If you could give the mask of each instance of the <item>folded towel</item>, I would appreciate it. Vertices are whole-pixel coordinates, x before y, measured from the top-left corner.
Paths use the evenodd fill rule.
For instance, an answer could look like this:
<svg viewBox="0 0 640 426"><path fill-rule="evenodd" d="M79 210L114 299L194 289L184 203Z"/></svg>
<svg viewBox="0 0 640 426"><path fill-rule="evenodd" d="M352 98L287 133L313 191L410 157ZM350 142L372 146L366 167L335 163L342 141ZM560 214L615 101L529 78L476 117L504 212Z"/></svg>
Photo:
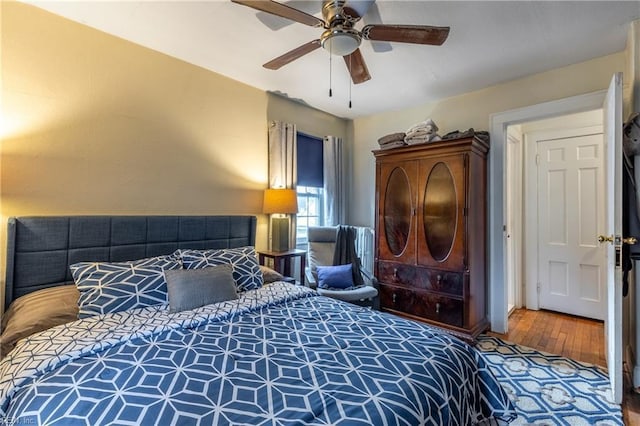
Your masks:
<svg viewBox="0 0 640 426"><path fill-rule="evenodd" d="M405 142L409 145L413 145L432 142L440 141L441 140L440 136L436 135L431 135L429 136L425 136L409 138L405 138Z"/></svg>
<svg viewBox="0 0 640 426"><path fill-rule="evenodd" d="M435 132L427 130L415 130L409 133L406 133L405 138L405 139L409 138L426 136L435 134Z"/></svg>
<svg viewBox="0 0 640 426"><path fill-rule="evenodd" d="M426 131L430 131L433 133L437 132L439 129L438 127L432 119L426 119L425 121L415 124L406 131L407 134L417 131L426 130Z"/></svg>
<svg viewBox="0 0 640 426"><path fill-rule="evenodd" d="M406 146L406 143L403 141L394 141L396 142L387 143L383 145L380 146L380 150L384 150Z"/></svg>
<svg viewBox="0 0 640 426"><path fill-rule="evenodd" d="M440 140L440 138L437 132L438 128L436 124L431 119L427 119L424 121L416 124L407 130L404 139L407 144L412 145L430 142Z"/></svg>
<svg viewBox="0 0 640 426"><path fill-rule="evenodd" d="M404 132L398 132L400 133L395 133L389 134L378 139L378 142L381 146L392 142L400 141L404 140L405 134Z"/></svg>
<svg viewBox="0 0 640 426"><path fill-rule="evenodd" d="M475 132L473 128L469 128L468 130L464 131L456 130L448 133L443 136L444 139L453 139L473 136ZM488 132L484 132L482 133L487 133L487 137L488 136Z"/></svg>

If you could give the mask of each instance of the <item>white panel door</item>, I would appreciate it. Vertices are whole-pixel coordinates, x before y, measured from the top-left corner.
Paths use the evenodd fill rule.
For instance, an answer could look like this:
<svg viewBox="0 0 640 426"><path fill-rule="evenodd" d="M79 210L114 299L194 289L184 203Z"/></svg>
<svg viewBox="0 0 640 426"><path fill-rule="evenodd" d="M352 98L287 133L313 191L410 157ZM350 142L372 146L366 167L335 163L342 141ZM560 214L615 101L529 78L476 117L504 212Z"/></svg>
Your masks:
<svg viewBox="0 0 640 426"><path fill-rule="evenodd" d="M545 133L546 139L537 141L538 169L538 277L540 308L602 320L606 318L606 269L605 250L596 238L605 225L604 162L604 144L602 132L592 133L577 130Z"/></svg>
<svg viewBox="0 0 640 426"><path fill-rule="evenodd" d="M622 73L616 73L612 78L603 107L606 150L606 224L604 237L612 240L606 245L608 303L606 324L605 328L607 348L607 364L613 396L613 400L617 403L621 403L623 394L622 363L622 278L621 262L619 258L622 241Z"/></svg>

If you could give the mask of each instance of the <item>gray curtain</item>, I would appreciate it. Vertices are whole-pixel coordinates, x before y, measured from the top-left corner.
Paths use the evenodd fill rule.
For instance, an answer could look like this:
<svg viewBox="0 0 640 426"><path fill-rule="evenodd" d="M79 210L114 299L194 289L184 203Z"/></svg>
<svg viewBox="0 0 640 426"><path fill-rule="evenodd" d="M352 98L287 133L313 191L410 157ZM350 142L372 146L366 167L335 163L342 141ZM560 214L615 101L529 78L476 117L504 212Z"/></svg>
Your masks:
<svg viewBox="0 0 640 426"><path fill-rule="evenodd" d="M297 182L297 145L296 140L297 136L296 125L277 121L270 121L268 127L269 179L269 188L288 188L295 189ZM296 248L296 215L290 215L289 247Z"/></svg>
<svg viewBox="0 0 640 426"><path fill-rule="evenodd" d="M344 173L345 169L343 147L343 142L341 138L330 136L325 136L323 145L324 201L324 226L334 226L346 223L346 189Z"/></svg>

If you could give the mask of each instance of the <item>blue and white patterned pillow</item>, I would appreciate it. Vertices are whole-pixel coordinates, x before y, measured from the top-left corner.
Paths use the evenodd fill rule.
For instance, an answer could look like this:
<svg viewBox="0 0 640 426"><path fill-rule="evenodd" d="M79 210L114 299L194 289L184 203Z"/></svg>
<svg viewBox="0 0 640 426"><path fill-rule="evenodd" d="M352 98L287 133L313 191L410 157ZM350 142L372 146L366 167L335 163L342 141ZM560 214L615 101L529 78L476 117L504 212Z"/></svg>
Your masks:
<svg viewBox="0 0 640 426"><path fill-rule="evenodd" d="M238 291L245 291L260 288L263 282L263 275L256 256L255 249L249 246L239 248L202 250L182 249L177 251L180 256L185 269L196 269L224 264L231 264L233 268L233 277L237 287Z"/></svg>
<svg viewBox="0 0 640 426"><path fill-rule="evenodd" d="M78 318L86 318L92 316L167 303L167 285L164 275L164 270L178 269L182 267L179 257L173 255L161 256L126 262L80 262L70 266L71 272L80 295L78 302L79 309Z"/></svg>

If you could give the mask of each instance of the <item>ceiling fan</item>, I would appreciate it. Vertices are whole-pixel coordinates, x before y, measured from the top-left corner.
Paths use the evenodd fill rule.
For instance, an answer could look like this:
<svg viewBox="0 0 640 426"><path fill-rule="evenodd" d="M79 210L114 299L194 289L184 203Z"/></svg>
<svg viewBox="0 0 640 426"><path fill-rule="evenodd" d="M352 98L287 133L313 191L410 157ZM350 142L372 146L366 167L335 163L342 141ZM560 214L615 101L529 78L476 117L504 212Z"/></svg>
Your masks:
<svg viewBox="0 0 640 426"><path fill-rule="evenodd" d="M333 54L344 58L354 84L363 83L371 78L363 57L359 49L362 40L382 41L434 45L442 45L448 36L450 28L418 25L390 25L378 24L366 25L360 30L355 29L354 25L360 20L374 0L323 0L322 9L323 20L287 5L271 0L231 0L232 2L307 25L324 29L319 39L315 39L292 50L264 64L263 67L275 70L321 47Z"/></svg>

